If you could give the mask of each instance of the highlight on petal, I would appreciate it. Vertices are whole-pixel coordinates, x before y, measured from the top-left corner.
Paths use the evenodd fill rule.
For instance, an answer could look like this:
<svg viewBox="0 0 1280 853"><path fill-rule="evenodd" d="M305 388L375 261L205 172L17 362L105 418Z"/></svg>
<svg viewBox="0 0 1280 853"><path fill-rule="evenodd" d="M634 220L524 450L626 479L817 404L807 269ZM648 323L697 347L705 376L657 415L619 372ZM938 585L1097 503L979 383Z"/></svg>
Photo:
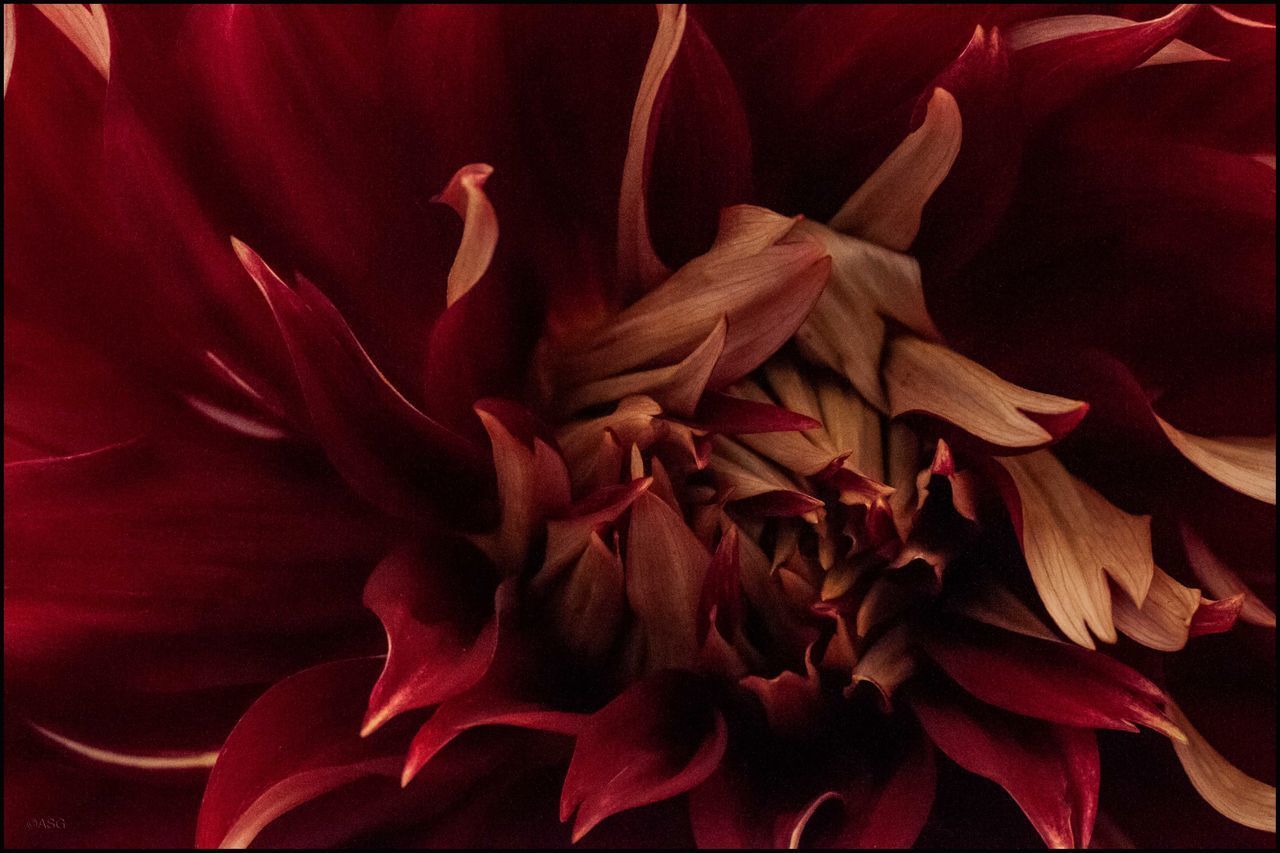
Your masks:
<svg viewBox="0 0 1280 853"><path fill-rule="evenodd" d="M460 243L447 280L446 305L451 306L477 283L487 270L492 260L499 235L499 227L496 213L483 189L485 183L493 172L493 167L486 164L470 164L459 169L436 199L452 207L463 220L464 226Z"/></svg>
<svg viewBox="0 0 1280 853"><path fill-rule="evenodd" d="M4 61L3 71L4 75L3 90L6 96L11 75L16 46L16 32L14 6L10 4L4 4L3 13Z"/></svg>
<svg viewBox="0 0 1280 853"><path fill-rule="evenodd" d="M1093 14L1079 14L1048 17L1026 21L1015 25L1009 29L1008 35L1010 47L1015 50L1021 50L1038 44L1081 34L1116 30L1127 27L1138 26L1140 22L1116 16ZM1215 61L1222 62L1226 60L1179 39L1173 39L1142 63L1139 68L1198 61Z"/></svg>
<svg viewBox="0 0 1280 853"><path fill-rule="evenodd" d="M710 703L698 678L682 671L663 671L637 683L589 718L578 738L564 784L560 806L560 819L565 822L577 811L572 838L575 843L608 816L676 796L698 786L714 772L725 752L728 731L721 711Z"/></svg>
<svg viewBox="0 0 1280 853"><path fill-rule="evenodd" d="M1019 449L1043 446L1069 432L1088 413L1086 403L1028 390L1007 382L988 370L942 345L902 334L888 344L883 371L890 413L894 418L909 413L924 413L951 423L973 436L998 448Z"/></svg>
<svg viewBox="0 0 1280 853"><path fill-rule="evenodd" d="M1235 822L1265 832L1276 833L1276 789L1243 773L1213 748L1195 728L1176 704L1169 702L1169 715L1186 735L1186 742L1173 742L1174 750L1189 780L1207 803L1220 813Z"/></svg>
<svg viewBox="0 0 1280 853"><path fill-rule="evenodd" d="M105 80L110 78L111 41L105 11L102 4L35 4L35 8L45 15L72 44L77 48ZM11 30L11 19L6 15L6 32ZM6 48L6 57L12 53ZM6 69L6 85L9 73Z"/></svg>
<svg viewBox="0 0 1280 853"><path fill-rule="evenodd" d="M476 684L488 670L497 648L500 611L508 605L511 589L501 585L491 599L481 577L480 566L452 566L447 557L434 565L421 553L405 549L389 556L380 563L365 585L364 604L378 616L386 632L388 648L385 666L370 695L360 734L366 737L398 714L442 702ZM490 612L486 606L490 600L497 602Z"/></svg>
<svg viewBox="0 0 1280 853"><path fill-rule="evenodd" d="M931 740L954 761L968 771L995 781L1013 797L1049 848L1088 848L1097 809L1100 768L1094 732L1084 729L1041 722L996 710L960 696L912 691L910 705Z"/></svg>
<svg viewBox="0 0 1280 853"><path fill-rule="evenodd" d="M657 256L650 237L645 193L653 146L656 137L659 117L655 109L662 84L677 56L686 26L687 10L684 4L657 4L658 29L646 64L633 110L622 177L618 216L618 260L619 274L624 283L636 285L643 291L649 290L670 274Z"/></svg>
<svg viewBox="0 0 1280 853"><path fill-rule="evenodd" d="M116 767L148 771L186 771L207 769L213 767L218 756L218 751L147 753L128 753L117 750L100 747L72 738L31 721L30 726L40 735L59 747L88 760Z"/></svg>
<svg viewBox="0 0 1280 853"><path fill-rule="evenodd" d="M828 223L836 231L855 236L895 251L904 252L910 247L919 229L923 208L934 192L946 177L960 150L962 138L962 123L960 111L954 97L943 88L936 88L930 98L923 123L906 138L844 204Z"/></svg>
<svg viewBox="0 0 1280 853"><path fill-rule="evenodd" d="M347 784L369 776L396 776L401 760L394 743L361 739L357 734L363 695L379 666L375 657L325 663L297 674L272 687L249 708L226 741L212 770L200 809L195 842L197 847L244 848L270 823L292 809Z"/></svg>
<svg viewBox="0 0 1280 853"><path fill-rule="evenodd" d="M1094 648L1091 632L1105 642L1116 642L1111 595L1105 577L1111 576L1139 608L1146 599L1155 570L1151 549L1150 519L1145 516L1133 516L1118 509L1089 486L1071 475L1049 451L1037 451L1023 456L996 458L1012 482L1002 482L1002 490L1035 585L1048 613L1067 636L1083 647Z"/></svg>
<svg viewBox="0 0 1280 853"><path fill-rule="evenodd" d="M1193 571L1210 592L1223 601L1243 595L1239 618L1245 622L1274 629L1276 625L1276 614L1217 556L1191 527L1184 522L1180 526L1181 536Z"/></svg>
<svg viewBox="0 0 1280 853"><path fill-rule="evenodd" d="M1276 439L1274 435L1267 437L1236 437L1204 438L1179 430L1157 415L1156 421L1177 450L1200 470L1232 489L1255 499L1276 505Z"/></svg>

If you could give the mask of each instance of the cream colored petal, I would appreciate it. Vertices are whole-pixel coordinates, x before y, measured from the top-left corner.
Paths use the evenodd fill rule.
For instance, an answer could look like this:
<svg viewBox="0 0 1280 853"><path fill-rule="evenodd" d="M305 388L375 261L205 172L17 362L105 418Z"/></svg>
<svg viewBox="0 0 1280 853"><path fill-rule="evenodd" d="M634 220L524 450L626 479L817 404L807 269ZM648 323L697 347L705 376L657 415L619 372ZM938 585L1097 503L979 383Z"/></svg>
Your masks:
<svg viewBox="0 0 1280 853"><path fill-rule="evenodd" d="M585 482L596 461L602 435L609 430L621 446L639 445L645 451L659 438L655 419L662 414L662 407L650 397L638 395L622 399L611 413L595 418L571 421L556 431L556 439L576 483Z"/></svg>
<svg viewBox="0 0 1280 853"><path fill-rule="evenodd" d="M14 8L11 4L4 4L3 11L4 51L4 94L6 95L11 75L16 46L16 26Z"/></svg>
<svg viewBox="0 0 1280 853"><path fill-rule="evenodd" d="M1186 644L1190 625L1201 599L1199 590L1185 587L1159 568L1155 567L1149 592L1141 608L1125 595L1113 595L1113 614L1116 627L1132 639L1150 648L1168 652L1179 650Z"/></svg>
<svg viewBox="0 0 1280 853"><path fill-rule="evenodd" d="M1009 46L1016 51L1046 42L1081 34L1126 28L1141 23L1129 19L1107 15L1084 14L1047 17L1018 24L1010 28L1008 36ZM1175 39L1154 54L1138 67L1143 67L1199 61L1227 61L1222 58L1207 52L1184 41Z"/></svg>
<svg viewBox="0 0 1280 853"><path fill-rule="evenodd" d="M475 285L488 269L494 254L499 235L499 227L496 213L482 187L493 172L493 167L486 164L470 164L459 169L437 199L453 208L464 221L463 235L447 280L446 304L452 305Z"/></svg>
<svg viewBox="0 0 1280 853"><path fill-rule="evenodd" d="M911 133L845 204L830 221L831 227L841 232L852 234L891 249L904 252L914 240L919 229L923 207L949 172L960 149L962 138L962 122L959 108L953 96L939 87L931 96L924 121L918 129Z"/></svg>
<svg viewBox="0 0 1280 853"><path fill-rule="evenodd" d="M1111 595L1105 576L1110 575L1139 607L1146 599L1155 570L1151 550L1150 519L1146 516L1132 516L1118 509L1090 487L1073 477L1050 452L1040 450L1027 455L995 458L1011 478L1017 495L1010 495L1010 507L1034 584L1050 616L1068 637L1082 646L1094 648L1091 633L1106 642L1116 641Z"/></svg>
<svg viewBox="0 0 1280 853"><path fill-rule="evenodd" d="M1192 784L1206 802L1229 819L1250 828L1272 833L1276 832L1276 791L1274 787L1246 775L1215 750L1194 727L1176 704L1170 701L1167 710L1171 719L1186 735L1186 743L1172 742L1175 752Z"/></svg>
<svg viewBox="0 0 1280 853"><path fill-rule="evenodd" d="M1276 625L1276 614L1257 595L1252 592L1238 575L1227 566L1212 552L1204 541L1184 522L1180 527L1182 538L1190 564L1197 577L1215 598L1224 599L1240 594L1245 596L1239 616L1245 622L1274 629Z"/></svg>
<svg viewBox="0 0 1280 853"><path fill-rule="evenodd" d="M62 32L104 78L109 80L110 72L111 44L105 9L102 4L35 4L36 8Z"/></svg>
<svg viewBox="0 0 1280 853"><path fill-rule="evenodd" d="M686 7L682 4L658 4L658 29L643 74L632 114L626 155L623 168L618 217L618 255L619 273L623 282L648 290L666 278L668 272L654 251L649 233L645 194L645 178L654 109L661 86L678 53L686 25Z"/></svg>
<svg viewBox="0 0 1280 853"><path fill-rule="evenodd" d="M204 751L150 753L130 753L98 747L62 734L33 722L28 724L39 734L57 746L90 761L132 770L153 771L172 771L205 770L212 768L218 755L217 750Z"/></svg>
<svg viewBox="0 0 1280 853"><path fill-rule="evenodd" d="M1193 464L1207 474L1232 489L1253 498L1274 505L1276 501L1276 439L1274 435L1265 438L1239 437L1205 438L1181 431L1157 416L1157 421L1173 445Z"/></svg>
<svg viewBox="0 0 1280 853"><path fill-rule="evenodd" d="M882 436L887 425L885 420L853 389L844 384L824 377L815 382L820 413L816 416L823 424L833 445L850 454L848 460L853 467L875 480L884 482L886 477Z"/></svg>
<svg viewBox="0 0 1280 853"><path fill-rule="evenodd" d="M893 338L887 348L884 376L889 399L889 412L894 417L909 413L924 413L952 423L977 438L1002 448L1029 448L1046 444L1075 425L1088 409L1084 403L1026 389L1005 381L990 371L944 346L909 335ZM1031 416L1055 425L1052 432Z"/></svg>

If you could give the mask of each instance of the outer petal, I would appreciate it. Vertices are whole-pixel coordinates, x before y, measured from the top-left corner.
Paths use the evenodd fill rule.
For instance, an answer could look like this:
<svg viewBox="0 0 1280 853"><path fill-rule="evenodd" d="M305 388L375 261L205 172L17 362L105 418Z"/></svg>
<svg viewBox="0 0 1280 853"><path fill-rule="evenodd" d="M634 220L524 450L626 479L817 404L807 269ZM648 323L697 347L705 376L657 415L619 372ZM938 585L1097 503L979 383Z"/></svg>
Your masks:
<svg viewBox="0 0 1280 853"><path fill-rule="evenodd" d="M560 811L562 821L577 812L573 835L575 842L605 818L625 810L670 798L696 787L713 773L725 751L727 736L725 722L719 710L709 703L697 678L686 673L662 672L637 683L590 718L578 739L565 782Z"/></svg>
<svg viewBox="0 0 1280 853"><path fill-rule="evenodd" d="M1173 744L1176 754L1193 785L1205 800L1222 814L1240 824L1271 833L1276 831L1276 792L1274 787L1249 777L1236 768L1214 749L1195 729L1177 706L1170 703L1170 714L1187 736L1187 742Z"/></svg>
<svg viewBox="0 0 1280 853"><path fill-rule="evenodd" d="M918 691L912 694L911 705L927 734L942 751L967 770L997 782L1010 793L1050 848L1088 847L1097 808L1099 777L1098 749L1092 731L1037 722L995 710L957 696L930 695Z"/></svg>
<svg viewBox="0 0 1280 853"><path fill-rule="evenodd" d="M1268 438L1203 438L1179 430L1157 416L1157 422L1171 442L1187 459L1211 477L1243 494L1274 505L1276 501L1275 435Z"/></svg>

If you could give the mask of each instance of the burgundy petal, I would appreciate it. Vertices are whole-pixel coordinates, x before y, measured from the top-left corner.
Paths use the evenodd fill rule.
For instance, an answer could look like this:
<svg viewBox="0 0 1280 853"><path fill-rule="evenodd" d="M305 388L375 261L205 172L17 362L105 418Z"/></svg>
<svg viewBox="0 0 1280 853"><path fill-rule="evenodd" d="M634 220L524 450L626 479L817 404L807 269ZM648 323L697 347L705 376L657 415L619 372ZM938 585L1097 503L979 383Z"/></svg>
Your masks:
<svg viewBox="0 0 1280 853"><path fill-rule="evenodd" d="M676 671L662 671L634 685L590 718L579 736L564 784L560 810L562 821L577 813L573 835L575 842L604 819L616 813L674 797L696 786L713 773L725 750L727 733L722 713L709 702L703 686L694 676Z"/></svg>

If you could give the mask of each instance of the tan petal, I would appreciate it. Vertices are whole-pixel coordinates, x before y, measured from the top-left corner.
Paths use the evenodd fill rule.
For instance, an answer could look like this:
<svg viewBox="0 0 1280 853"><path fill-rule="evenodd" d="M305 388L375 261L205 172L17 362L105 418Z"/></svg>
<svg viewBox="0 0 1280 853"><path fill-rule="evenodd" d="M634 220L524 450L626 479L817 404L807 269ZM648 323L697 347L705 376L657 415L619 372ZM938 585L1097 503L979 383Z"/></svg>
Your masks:
<svg viewBox="0 0 1280 853"><path fill-rule="evenodd" d="M1125 595L1113 596L1113 614L1116 627L1132 639L1151 648L1168 652L1179 650L1186 644L1192 619L1201 602L1200 590L1185 587L1156 566L1147 597L1140 608Z"/></svg>
<svg viewBox="0 0 1280 853"><path fill-rule="evenodd" d="M102 4L35 4L36 8L48 18L57 28L85 57L104 79L109 79L110 73L111 44L106 15Z"/></svg>
<svg viewBox="0 0 1280 853"><path fill-rule="evenodd" d="M16 32L14 7L10 4L4 4L3 11L4 49L4 94L7 95L7 89L9 84L16 47Z"/></svg>
<svg viewBox="0 0 1280 853"><path fill-rule="evenodd" d="M591 336L563 352L553 372L561 389L628 373L651 370L683 360L710 335L718 323L727 318L727 336L723 353L707 383L718 388L747 374L785 343L809 312L825 283L830 262L823 247L811 239L783 239L792 228L792 220L759 208L740 206L724 210L718 240L706 254L694 259Z"/></svg>
<svg viewBox="0 0 1280 853"><path fill-rule="evenodd" d="M1090 14L1047 17L1018 24L1011 28L1008 35L1009 45L1013 50L1020 50L1042 43L1085 33L1100 32L1133 26L1139 22L1115 16ZM1227 61L1221 57L1211 54L1184 41L1175 39L1158 51L1138 67L1143 67L1199 61Z"/></svg>
<svg viewBox="0 0 1280 853"><path fill-rule="evenodd" d="M619 275L623 282L640 285L642 289L648 290L663 280L669 273L654 251L649 233L645 194L645 179L654 109L661 86L677 55L684 33L686 21L686 7L682 4L658 4L658 29L643 74L632 114L620 194L618 220L618 255Z"/></svg>
<svg viewBox="0 0 1280 853"><path fill-rule="evenodd" d="M1274 505L1276 501L1276 440L1274 435L1267 437L1237 437L1205 438L1181 431L1157 416L1157 422L1176 449L1193 464L1207 474L1232 489L1253 498Z"/></svg>
<svg viewBox="0 0 1280 853"><path fill-rule="evenodd" d="M643 655L643 668L649 671L670 667L683 667L692 664L698 650L696 624L698 603L710 555L685 524L683 519L660 498L647 491L638 497L632 506L627 542L625 579L627 598L637 622L636 629Z"/></svg>
<svg viewBox="0 0 1280 853"><path fill-rule="evenodd" d="M804 221L795 230L816 240L832 255L831 279L805 322L796 333L796 342L804 356L845 376L868 402L882 410L887 407L880 377L880 364L886 336L885 318L891 318L925 338L939 337L925 307L919 265L914 259L865 240L843 235L817 223Z"/></svg>
<svg viewBox="0 0 1280 853"><path fill-rule="evenodd" d="M975 437L1001 448L1029 448L1044 445L1069 431L1087 411L1087 404L1025 389L1007 382L984 368L944 346L909 335L893 338L887 348L884 369L884 378L889 400L889 412L894 418L908 413L923 413L950 422Z"/></svg>
<svg viewBox="0 0 1280 853"><path fill-rule="evenodd" d="M1276 788L1249 777L1229 762L1209 744L1171 700L1167 709L1170 717L1186 736L1186 743L1173 742L1175 752L1193 786L1208 804L1228 818L1247 827L1272 833L1276 831Z"/></svg>
<svg viewBox="0 0 1280 853"><path fill-rule="evenodd" d="M450 205L464 221L463 235L447 280L446 304L452 305L475 285L487 270L492 260L499 235L499 228L496 213L483 189L484 184L493 172L493 167L486 164L470 164L458 170L436 200Z"/></svg>
<svg viewBox="0 0 1280 853"><path fill-rule="evenodd" d="M909 631L904 623L893 627L868 647L853 668L850 687L845 690L848 694L861 683L869 683L878 691L883 708L887 711L891 708L891 702L894 691L915 672L916 660L909 648Z"/></svg>
<svg viewBox="0 0 1280 853"><path fill-rule="evenodd" d="M1207 544L1184 522L1181 526L1181 534L1190 564L1197 577L1213 595L1220 599L1227 599L1237 595L1245 595L1239 615L1240 619L1249 623L1274 629L1276 625L1276 614L1255 594L1248 588L1244 582L1209 549Z"/></svg>
<svg viewBox="0 0 1280 853"><path fill-rule="evenodd" d="M822 422L834 445L849 454L848 461L857 470L877 481L884 482L886 477L882 436L887 424L884 418L853 389L844 384L823 377L815 383L819 409L818 419Z"/></svg>
<svg viewBox="0 0 1280 853"><path fill-rule="evenodd" d="M1016 457L995 457L1012 479L1013 493L1005 495L1035 586L1050 616L1068 637L1085 648L1095 647L1090 632L1107 643L1116 641L1111 596L1105 576L1110 575L1139 607L1145 601L1155 571L1151 550L1150 519L1146 516L1132 516L1118 509L1090 487L1072 476L1050 452L1039 451Z"/></svg>
<svg viewBox="0 0 1280 853"><path fill-rule="evenodd" d="M844 233L853 234L896 251L904 251L911 245L919 229L923 207L947 175L960 149L962 137L962 122L959 107L950 93L938 87L931 96L924 121L918 129L911 133L845 204L830 221L831 227Z"/></svg>

